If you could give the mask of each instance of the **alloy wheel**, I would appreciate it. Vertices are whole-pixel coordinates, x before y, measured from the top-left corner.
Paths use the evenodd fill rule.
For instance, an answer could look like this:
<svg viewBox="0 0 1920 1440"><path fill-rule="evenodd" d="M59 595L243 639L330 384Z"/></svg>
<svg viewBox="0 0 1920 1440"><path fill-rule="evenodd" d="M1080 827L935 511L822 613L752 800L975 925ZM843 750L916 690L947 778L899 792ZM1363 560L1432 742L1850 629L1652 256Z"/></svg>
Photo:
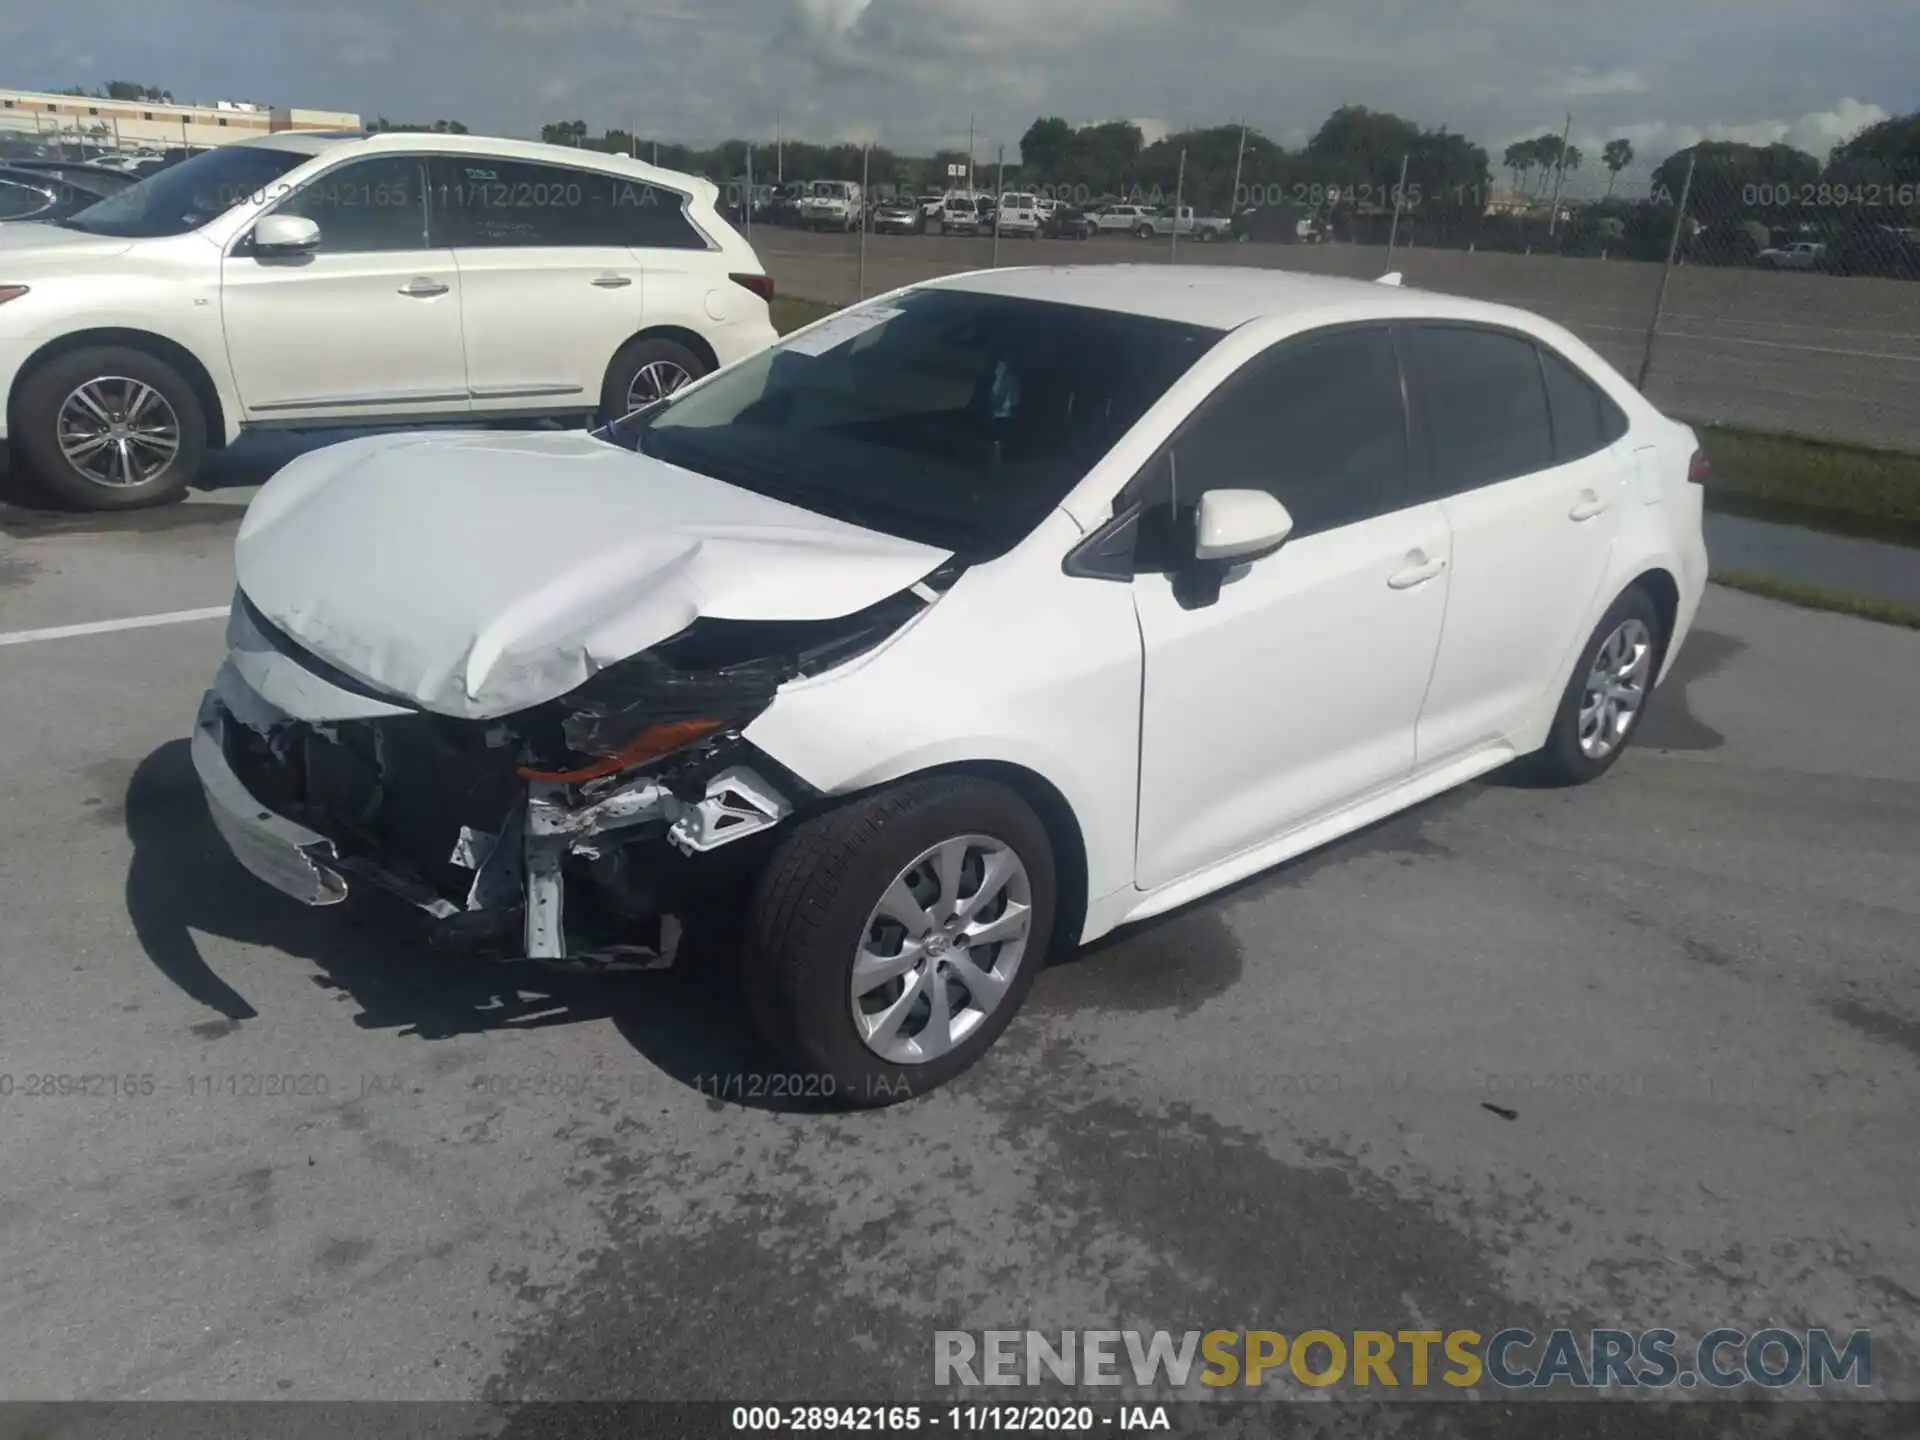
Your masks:
<svg viewBox="0 0 1920 1440"><path fill-rule="evenodd" d="M1604 760L1623 743L1636 721L1647 697L1653 653L1653 636L1648 626L1639 618L1628 618L1615 628L1599 645L1582 692L1576 732L1582 752L1591 760Z"/></svg>
<svg viewBox="0 0 1920 1440"><path fill-rule="evenodd" d="M629 413L666 397L689 383L692 377L685 368L670 360L653 360L641 366L630 384L627 396L627 409Z"/></svg>
<svg viewBox="0 0 1920 1440"><path fill-rule="evenodd" d="M56 438L60 451L75 472L96 485L114 488L136 487L152 481L172 464L181 447L181 430L178 416L163 394L143 381L121 376L102 376L82 383L67 395L56 415Z"/></svg>
<svg viewBox="0 0 1920 1440"><path fill-rule="evenodd" d="M955 836L922 852L892 880L867 920L851 966L850 1003L856 1030L866 1047L890 1063L915 1066L940 1057L967 1039L1005 999L1029 947L1033 891L1025 865L1009 846L986 835Z"/></svg>

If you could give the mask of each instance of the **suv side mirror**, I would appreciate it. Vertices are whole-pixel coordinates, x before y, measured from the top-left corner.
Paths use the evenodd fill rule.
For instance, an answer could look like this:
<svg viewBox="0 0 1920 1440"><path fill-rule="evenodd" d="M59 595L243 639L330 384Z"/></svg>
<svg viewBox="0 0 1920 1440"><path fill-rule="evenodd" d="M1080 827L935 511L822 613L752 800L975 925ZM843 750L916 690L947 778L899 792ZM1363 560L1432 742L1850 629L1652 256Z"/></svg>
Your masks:
<svg viewBox="0 0 1920 1440"><path fill-rule="evenodd" d="M254 251L257 255L270 256L309 253L317 248L321 239L320 229L313 220L303 217L270 214L255 225L252 237Z"/></svg>
<svg viewBox="0 0 1920 1440"><path fill-rule="evenodd" d="M1245 563L1277 551L1294 528L1292 518L1283 503L1267 491L1251 489L1218 489L1205 492L1199 500L1196 519L1194 553L1195 561Z"/></svg>

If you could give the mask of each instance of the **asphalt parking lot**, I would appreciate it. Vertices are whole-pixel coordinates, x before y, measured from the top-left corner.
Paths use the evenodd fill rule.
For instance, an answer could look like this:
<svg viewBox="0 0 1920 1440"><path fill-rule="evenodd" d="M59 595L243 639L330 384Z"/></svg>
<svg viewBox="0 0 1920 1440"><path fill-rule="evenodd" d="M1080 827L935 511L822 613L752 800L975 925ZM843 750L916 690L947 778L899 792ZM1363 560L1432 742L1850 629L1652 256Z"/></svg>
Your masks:
<svg viewBox="0 0 1920 1440"><path fill-rule="evenodd" d="M1674 272L1646 391L1656 404L1680 418L1920 452L1920 411L1911 400L1920 387L1920 283L1684 265ZM1391 262L1410 285L1531 309L1569 327L1630 377L1637 375L1659 283L1660 266L1633 262L1401 248ZM759 227L752 239L783 293L849 304L860 294L859 237ZM954 271L992 265L992 239L948 236L871 236L868 242L865 293L871 294ZM1180 263L1252 265L1372 279L1386 267L1385 247L1348 245L1209 244L1183 241L1177 250ZM1172 253L1167 243L1112 237L1084 242L1001 238L1000 264L1165 263Z"/></svg>
<svg viewBox="0 0 1920 1440"><path fill-rule="evenodd" d="M665 975L582 982L410 953L377 901L309 913L255 882L225 855L205 815L182 738L223 649L217 621L0 643L0 1398L666 1398L879 1400L928 1390L935 1328L1498 1328L1505 1324L1871 1328L1877 1391L1920 1399L1920 754L1920 635L1717 590L1635 748L1603 783L1571 793L1480 783L1052 968L989 1063L940 1093L882 1113L830 1116L714 1096L714 1077L765 1070L724 990ZM230 459L225 488L133 518L0 514L0 635L225 604L233 527L271 452Z"/></svg>

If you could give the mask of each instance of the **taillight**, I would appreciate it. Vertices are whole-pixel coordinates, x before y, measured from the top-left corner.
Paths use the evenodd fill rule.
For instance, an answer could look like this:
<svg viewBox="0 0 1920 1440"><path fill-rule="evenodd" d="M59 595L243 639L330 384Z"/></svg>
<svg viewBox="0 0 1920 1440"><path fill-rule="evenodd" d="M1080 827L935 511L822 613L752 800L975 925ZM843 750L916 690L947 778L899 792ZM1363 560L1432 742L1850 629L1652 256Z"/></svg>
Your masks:
<svg viewBox="0 0 1920 1440"><path fill-rule="evenodd" d="M22 297L29 292L29 287L13 285L0 285L0 304Z"/></svg>
<svg viewBox="0 0 1920 1440"><path fill-rule="evenodd" d="M1687 478L1690 483L1705 486L1711 474L1711 465L1703 449L1696 449L1691 458Z"/></svg>
<svg viewBox="0 0 1920 1440"><path fill-rule="evenodd" d="M756 294L762 299L769 302L774 298L774 282L770 276L763 274L735 273L730 275L731 280Z"/></svg>

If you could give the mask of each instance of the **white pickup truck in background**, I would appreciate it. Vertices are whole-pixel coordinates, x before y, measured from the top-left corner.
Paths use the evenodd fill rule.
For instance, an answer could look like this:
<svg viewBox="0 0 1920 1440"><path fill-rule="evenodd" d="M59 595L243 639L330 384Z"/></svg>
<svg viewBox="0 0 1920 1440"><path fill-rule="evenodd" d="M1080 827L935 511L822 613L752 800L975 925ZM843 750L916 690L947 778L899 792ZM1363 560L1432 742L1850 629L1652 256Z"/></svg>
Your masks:
<svg viewBox="0 0 1920 1440"><path fill-rule="evenodd" d="M1761 250L1756 258L1763 267L1775 269L1812 270L1823 267L1826 256L1826 245L1814 242L1796 242L1786 246Z"/></svg>
<svg viewBox="0 0 1920 1440"><path fill-rule="evenodd" d="M1190 205L1145 212L1131 233L1142 239L1164 238L1176 234L1206 242L1218 241L1229 237L1232 230L1231 218L1197 216Z"/></svg>

